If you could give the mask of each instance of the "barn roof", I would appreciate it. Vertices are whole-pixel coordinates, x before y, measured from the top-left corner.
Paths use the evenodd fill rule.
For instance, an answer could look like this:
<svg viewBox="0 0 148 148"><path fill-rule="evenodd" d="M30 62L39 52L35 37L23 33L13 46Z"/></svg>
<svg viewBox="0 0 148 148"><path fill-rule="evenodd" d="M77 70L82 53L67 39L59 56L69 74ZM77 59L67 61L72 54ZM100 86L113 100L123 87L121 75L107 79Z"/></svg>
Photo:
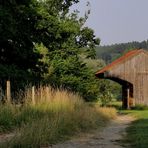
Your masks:
<svg viewBox="0 0 148 148"><path fill-rule="evenodd" d="M140 49L134 49L136 50L132 50L128 52L119 58L114 61L110 64L105 67L97 72L96 73L95 75L98 76L100 74L110 70L111 69L115 66L123 62L136 55L142 52L146 53L147 54L148 54L147 51L146 51L142 49L138 50Z"/></svg>

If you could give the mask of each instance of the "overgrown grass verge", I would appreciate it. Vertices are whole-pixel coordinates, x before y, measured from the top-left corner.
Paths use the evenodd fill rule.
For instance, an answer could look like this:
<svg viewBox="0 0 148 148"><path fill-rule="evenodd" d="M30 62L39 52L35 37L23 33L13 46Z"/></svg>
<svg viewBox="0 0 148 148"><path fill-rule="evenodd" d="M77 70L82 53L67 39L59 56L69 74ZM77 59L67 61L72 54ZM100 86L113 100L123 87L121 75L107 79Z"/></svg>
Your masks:
<svg viewBox="0 0 148 148"><path fill-rule="evenodd" d="M124 141L123 142L129 143L131 147L136 148L147 148L148 146L148 110L143 110L139 111L134 110L130 111L125 111L125 113L128 113L132 115L138 119L132 123L127 129L127 136L126 136Z"/></svg>
<svg viewBox="0 0 148 148"><path fill-rule="evenodd" d="M60 90L52 92L52 99L46 100L44 99L39 101L34 105L27 103L23 106L18 106L7 104L9 105L1 105L0 114L0 132L4 132L12 130L17 130L16 135L10 140L0 145L0 147L36 147L47 146L51 144L57 143L59 141L65 140L74 135L83 132L87 132L90 130L96 129L105 125L108 121L116 116L116 110L113 108L102 108L94 105L92 106L84 102L78 95L64 91L58 91Z"/></svg>

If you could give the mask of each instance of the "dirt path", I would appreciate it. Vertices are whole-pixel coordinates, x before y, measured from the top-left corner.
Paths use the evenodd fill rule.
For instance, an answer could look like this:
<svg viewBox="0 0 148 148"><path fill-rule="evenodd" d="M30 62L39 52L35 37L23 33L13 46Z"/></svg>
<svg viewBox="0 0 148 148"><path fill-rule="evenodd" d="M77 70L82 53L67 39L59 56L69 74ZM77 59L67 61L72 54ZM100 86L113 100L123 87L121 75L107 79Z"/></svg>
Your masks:
<svg viewBox="0 0 148 148"><path fill-rule="evenodd" d="M111 123L100 132L101 131L98 131L88 134L81 135L79 138L73 139L69 141L67 141L63 143L55 145L53 145L50 147L48 148L126 148L119 143L119 142L126 133L126 129L129 125L131 122L135 120L134 118L128 115L118 115L117 119L112 121ZM15 134L16 133L11 133L7 134L4 134L0 135L0 143L1 143L12 138Z"/></svg>
<svg viewBox="0 0 148 148"><path fill-rule="evenodd" d="M0 143L2 143L9 140L15 136L15 135L14 131L13 133L1 134L0 135Z"/></svg>
<svg viewBox="0 0 148 148"><path fill-rule="evenodd" d="M134 122L134 118L128 115L119 115L116 120L112 121L106 128L104 128L102 132L97 132L96 130L95 134L93 133L94 134L83 135L81 138L77 139L73 139L69 141L65 142L61 144L53 145L52 148L126 148L119 143L119 142L126 133L126 129L133 120Z"/></svg>

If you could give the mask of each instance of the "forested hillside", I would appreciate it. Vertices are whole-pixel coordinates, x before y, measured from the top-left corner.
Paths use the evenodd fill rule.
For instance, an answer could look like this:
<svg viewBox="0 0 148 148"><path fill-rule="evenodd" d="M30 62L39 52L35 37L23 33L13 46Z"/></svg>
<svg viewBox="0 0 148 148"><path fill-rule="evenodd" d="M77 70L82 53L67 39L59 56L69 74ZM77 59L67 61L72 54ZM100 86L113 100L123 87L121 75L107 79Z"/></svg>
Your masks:
<svg viewBox="0 0 148 148"><path fill-rule="evenodd" d="M105 46L99 46L96 48L97 58L101 58L102 59L107 63L109 63L119 57L123 54L130 50L135 49L142 49L140 48L148 50L148 39L147 41L139 42L130 42L126 43L116 44Z"/></svg>

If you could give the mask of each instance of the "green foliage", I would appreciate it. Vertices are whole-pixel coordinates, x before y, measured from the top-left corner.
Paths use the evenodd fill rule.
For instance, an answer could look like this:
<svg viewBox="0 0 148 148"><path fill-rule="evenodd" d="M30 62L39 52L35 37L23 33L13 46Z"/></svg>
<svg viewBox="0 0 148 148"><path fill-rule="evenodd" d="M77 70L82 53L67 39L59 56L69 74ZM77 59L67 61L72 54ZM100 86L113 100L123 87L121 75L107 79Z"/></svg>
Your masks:
<svg viewBox="0 0 148 148"><path fill-rule="evenodd" d="M98 84L95 78L93 71L90 70L86 65L86 64L79 60L79 58L75 55L69 54L68 58L64 51L63 54L59 53L54 54L54 57L50 64L49 71L50 72L46 75L45 76L45 80L46 84L48 82L54 87L61 87L66 88L69 90L77 92L82 96L88 101L92 100L96 100L97 98L98 92L99 94Z"/></svg>
<svg viewBox="0 0 148 148"><path fill-rule="evenodd" d="M132 109L137 110L148 110L148 106L146 105L140 104L138 104L133 107L132 108Z"/></svg>
<svg viewBox="0 0 148 148"><path fill-rule="evenodd" d="M95 46L100 44L100 39L94 39L94 31L91 29L87 27L84 27L81 31L81 35L79 39L79 43L81 47L88 47L84 50L86 50L86 54L87 58L90 58L95 59L96 57L96 55Z"/></svg>
<svg viewBox="0 0 148 148"><path fill-rule="evenodd" d="M19 127L23 125L24 124L26 124L32 122L32 120L34 120L38 118L43 116L43 112L42 114L38 109L39 108L35 108L32 106L33 107L29 106L21 107L10 104L0 104L1 109L0 112L0 132L4 132L8 131L13 130L17 127Z"/></svg>
<svg viewBox="0 0 148 148"><path fill-rule="evenodd" d="M6 131L11 130L14 124L13 125L14 121L13 118L15 110L11 105L4 106L0 105L1 108L0 113L0 132L2 132Z"/></svg>
<svg viewBox="0 0 148 148"><path fill-rule="evenodd" d="M30 4L31 4L31 0L26 0L19 2L15 0L13 1L10 0L6 1L1 1L0 4L0 21L1 19L0 28L0 64L13 65L18 65L16 66L23 70L27 70L28 68L32 69L36 67L35 66L38 56L33 51L33 43L35 40L34 29L35 31L35 18L36 13L35 11Z"/></svg>
<svg viewBox="0 0 148 148"><path fill-rule="evenodd" d="M30 73L27 71L25 71L21 69L17 66L12 64L13 65L10 65L0 64L0 86L5 94L6 82L8 80L12 81L11 82L12 98L14 94L15 95L14 91L15 92L21 90L19 89L24 89L25 86L31 82L34 82L32 81L36 79L32 77L31 73ZM4 99L4 97L1 98Z"/></svg>
<svg viewBox="0 0 148 148"><path fill-rule="evenodd" d="M101 100L101 105L104 106L106 106L110 104L113 99L114 98L112 93L109 91L104 92L106 93L102 93L99 97L100 102Z"/></svg>
<svg viewBox="0 0 148 148"><path fill-rule="evenodd" d="M91 70L95 72L101 69L105 66L105 62L101 59L96 59L86 58L85 56L81 55L81 59L85 62L83 63L86 63L87 67L91 69Z"/></svg>
<svg viewBox="0 0 148 148"><path fill-rule="evenodd" d="M19 1L15 0L11 1L9 0L7 1L2 1L0 7L0 35L0 76L4 84L7 79L10 79L12 82L12 88L21 88L27 84L25 83L31 83L36 84L41 83L46 84L50 84L55 87L63 87L79 93L87 100L91 100L95 99L98 94L97 86L94 75L84 62L80 60L79 55L82 48L86 49L86 56L91 58L95 58L95 46L99 44L100 40L95 37L93 30L87 27L83 27L88 17L87 14L83 18L79 18L77 11L70 14L69 9L72 5L79 2L79 0L71 0L67 1L63 0L46 0L42 1L34 0L27 0Z"/></svg>
<svg viewBox="0 0 148 148"><path fill-rule="evenodd" d="M44 84L51 83L49 84L55 87L63 87L73 91L77 92L84 97L87 101L96 99L98 94L97 83L95 79L95 77L91 70L91 69L88 68L84 62L80 60L79 56L79 52L80 52L82 48L87 47L87 56L90 55L91 57L90 50L94 51L94 49L95 45L99 44L98 39L95 38L93 30L88 28L89 27L83 27L82 23L82 19L84 24L85 18L78 18L78 14L77 13L67 14L61 17L61 14L58 13L56 16L50 14L49 6L45 6L47 7L44 7L44 13L47 14L43 17L47 18L43 21L43 20L39 21L38 26L41 31L44 28L46 28L46 33L48 32L49 38L48 36L48 40L42 39L42 33L40 39L45 47L48 49L48 53L46 55L46 60L42 58L43 63L46 65L46 72L42 74ZM50 25L46 26L48 22L52 23L52 30ZM52 17L55 20L51 20ZM44 33L43 36L44 38Z"/></svg>
<svg viewBox="0 0 148 148"><path fill-rule="evenodd" d="M113 101L109 103L110 104L106 106L112 107L117 109L118 111L123 109L122 106L122 101L118 101L114 99Z"/></svg>
<svg viewBox="0 0 148 148"><path fill-rule="evenodd" d="M118 100L118 101L122 99L121 94L121 90L122 90L120 85L117 83L110 80L100 80L99 87L100 92L98 98L99 101L101 102L102 106L106 106L111 105L112 101Z"/></svg>
<svg viewBox="0 0 148 148"><path fill-rule="evenodd" d="M5 88L5 83L8 79L11 81L12 91L16 91L16 90L24 88L24 87L27 83L34 82L38 76L36 75L35 71L37 70L36 66L39 56L40 58L39 54L36 54L33 49L35 40L36 40L35 32L36 14L37 16L35 9L31 6L33 6L33 4L31 0L22 0L24 1L12 0L4 1L2 0L0 3L0 57L0 78L1 86L4 90Z"/></svg>

